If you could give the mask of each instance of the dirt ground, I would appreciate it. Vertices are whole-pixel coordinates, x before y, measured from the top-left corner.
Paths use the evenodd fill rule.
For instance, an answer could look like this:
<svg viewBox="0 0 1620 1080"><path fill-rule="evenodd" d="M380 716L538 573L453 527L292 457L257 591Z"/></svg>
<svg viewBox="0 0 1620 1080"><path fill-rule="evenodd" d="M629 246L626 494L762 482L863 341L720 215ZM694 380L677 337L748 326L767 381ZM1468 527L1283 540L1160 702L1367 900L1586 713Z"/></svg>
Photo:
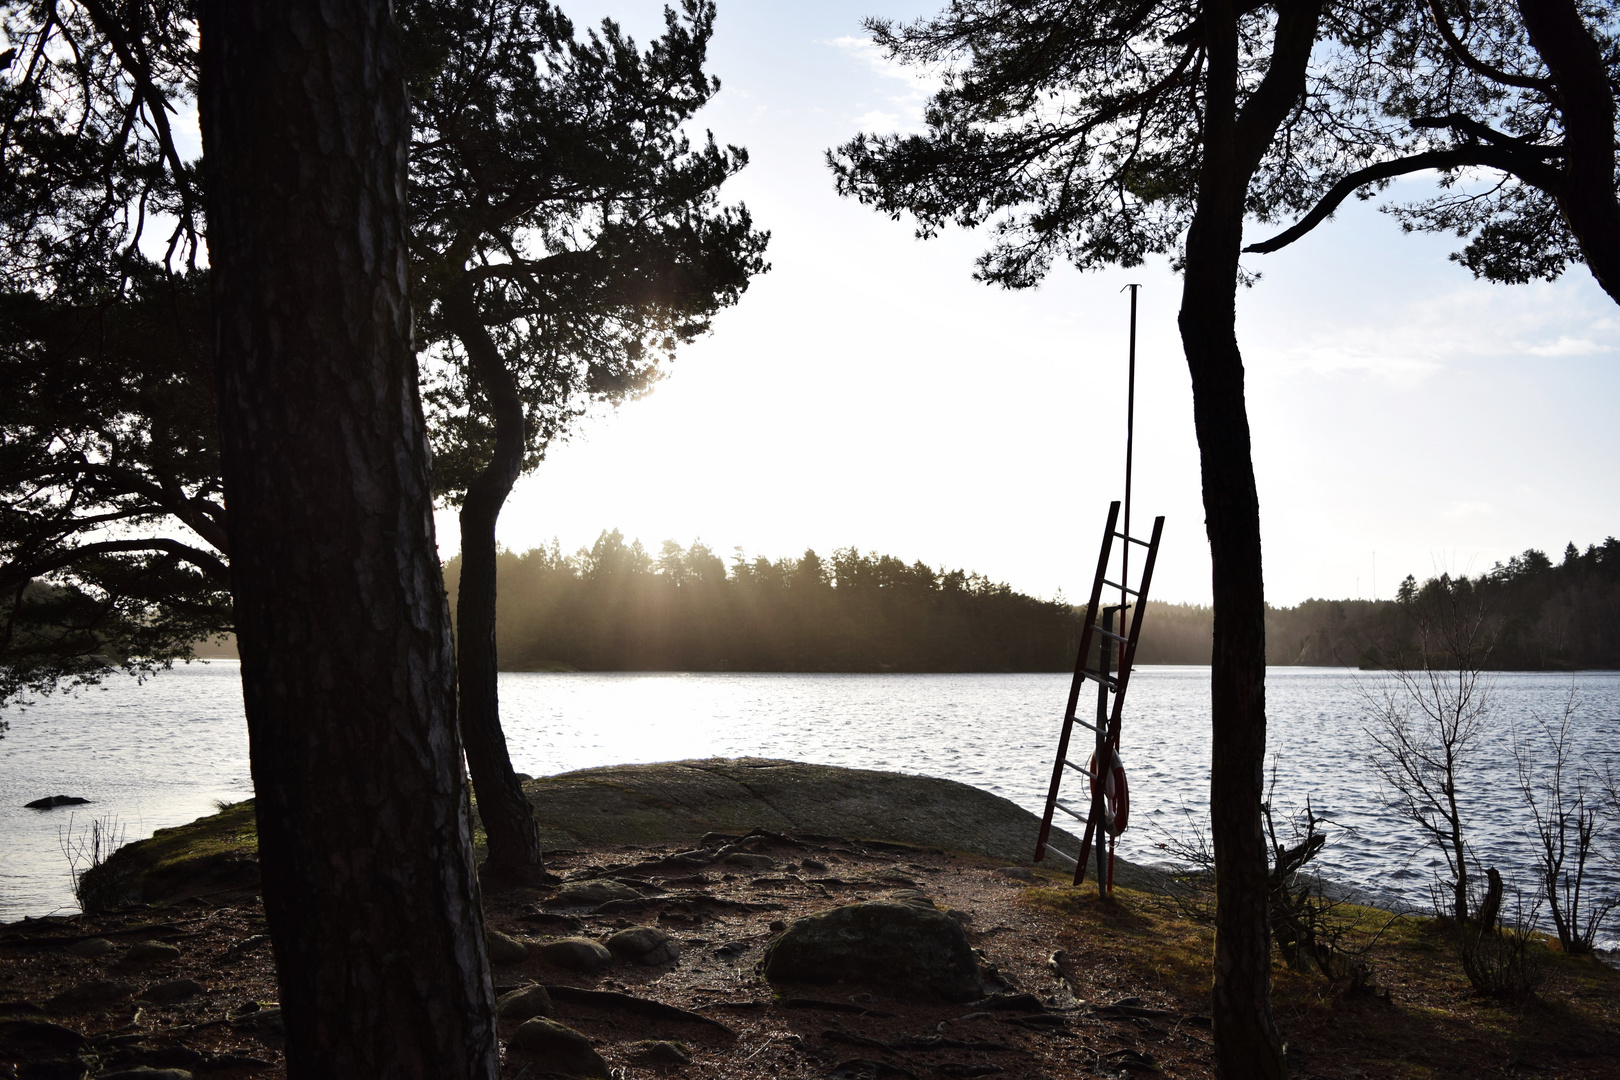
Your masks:
<svg viewBox="0 0 1620 1080"><path fill-rule="evenodd" d="M588 1036L617 1074L639 1076L874 1078L1211 1076L1207 994L1209 929L1181 917L1160 899L1122 890L1110 901L973 856L811 837L755 836L745 846L773 863L749 868L718 862L697 870L675 856L680 846L581 849L551 852L550 867L565 880L612 877L643 895L588 911L547 907L554 890L530 889L485 897L489 926L523 940L608 934L632 925L656 925L681 945L679 961L656 968L617 963L598 976L579 975L536 959L494 969L497 993L538 982L554 989L557 1019ZM218 1080L279 1078L283 1073L273 968L262 913L252 893L230 893L94 916L33 920L0 927L0 1064L0 1079L37 1080L100 1075L135 1066L183 1069ZM1275 1003L1297 1077L1457 1076L1620 1077L1620 979L1601 965L1556 974L1537 1005L1510 1010L1471 1000L1434 956L1432 971L1409 959L1410 942L1379 967L1382 989L1351 995L1321 980L1280 972ZM850 985L770 987L755 970L765 945L786 920L839 905L898 891L915 889L960 917L998 987L995 997L973 1004L904 1000L881 988ZM644 1040L679 1041L691 1053L691 1064L649 1064L637 1056ZM59 993L100 980L114 982L100 1002L50 1004ZM129 947L149 939L171 944L179 956L131 966ZM539 1076L538 1063L515 1051L505 1055L503 1077ZM101 957L77 957L67 949L98 937L117 946ZM518 1023L501 1021L502 1047ZM147 999L188 994L167 1004Z"/></svg>

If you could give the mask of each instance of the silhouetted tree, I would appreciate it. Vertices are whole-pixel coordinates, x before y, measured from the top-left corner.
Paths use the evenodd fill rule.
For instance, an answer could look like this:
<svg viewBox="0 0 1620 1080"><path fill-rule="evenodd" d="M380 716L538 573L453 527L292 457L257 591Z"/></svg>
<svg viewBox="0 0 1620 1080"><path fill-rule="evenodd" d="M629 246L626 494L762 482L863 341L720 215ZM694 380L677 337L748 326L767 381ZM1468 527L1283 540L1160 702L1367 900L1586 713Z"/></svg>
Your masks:
<svg viewBox="0 0 1620 1080"><path fill-rule="evenodd" d="M1234 314L1244 218L1304 206L1325 188L1321 169L1356 138L1356 87L1306 86L1316 42L1360 33L1357 5L1295 0L1263 5L1223 0L953 0L941 16L902 27L879 20L868 24L877 43L902 62L930 65L944 77L925 114L927 133L913 136L859 136L830 156L840 190L894 216L911 213L924 237L951 222L970 227L993 222L995 242L977 263L980 278L1012 288L1036 284L1056 257L1085 269L1108 264L1135 265L1151 254L1178 251L1185 284L1179 324L1192 378L1215 606L1212 652L1212 837L1219 866L1213 1013L1218 1073L1226 1077L1283 1075L1282 1043L1270 1012L1266 850L1260 816L1265 735L1265 614L1258 507Z"/></svg>
<svg viewBox="0 0 1620 1080"><path fill-rule="evenodd" d="M1620 303L1620 197L1617 193L1617 89L1620 85L1620 51L1614 47L1614 5L1573 0L1425 0L1392 7L1388 23L1371 23L1369 32L1347 42L1345 73L1372 80L1382 108L1370 119L1363 145L1344 157L1334 185L1297 225L1246 250L1272 252L1308 233L1354 192L1366 196L1399 175L1433 170L1441 173L1442 194L1394 209L1407 228L1471 237L1454 258L1485 279L1512 284L1558 277L1570 262L1584 262L1609 296ZM1482 189L1471 173L1483 169L1494 175Z"/></svg>
<svg viewBox="0 0 1620 1080"><path fill-rule="evenodd" d="M412 74L411 212L422 340L433 374L427 396L434 423L436 485L460 511L462 551L457 616L460 721L469 768L489 842L485 873L501 881L523 880L543 870L534 815L511 766L499 721L496 637L496 522L515 481L591 402L617 402L644 391L657 376L657 362L707 329L714 312L736 301L762 263L766 235L753 230L746 208L719 206L717 189L747 161L744 151L708 142L693 148L682 128L719 88L702 70L716 10L710 0L684 0L680 14L666 8L664 34L643 52L610 21L581 41L561 12L543 0L424 0L403 7Z"/></svg>
<svg viewBox="0 0 1620 1080"><path fill-rule="evenodd" d="M141 672L190 654L193 641L231 628L225 513L220 494L212 347L203 332L205 275L167 272L142 260L133 260L132 273L121 282L99 279L80 296L61 288L43 296L27 289L0 294L0 597L0 702L26 692L47 693L60 682L96 683L114 661Z"/></svg>
<svg viewBox="0 0 1620 1080"><path fill-rule="evenodd" d="M153 0L117 5L86 2L7 5L3 17L8 49L0 58L0 484L0 703L27 691L47 692L61 682L95 682L115 661L141 672L189 653L191 642L230 624L225 513L220 496L211 346L205 327L206 280L196 269L200 219L194 164L182 160L171 132L168 112L196 74L189 5Z"/></svg>
<svg viewBox="0 0 1620 1080"><path fill-rule="evenodd" d="M427 443L413 352L406 194L410 120L402 52L389 0L333 5L301 0L205 0L200 6L200 104L233 588L254 784L265 910L276 955L290 1077L498 1077L498 1051L455 714L454 660L434 538Z"/></svg>

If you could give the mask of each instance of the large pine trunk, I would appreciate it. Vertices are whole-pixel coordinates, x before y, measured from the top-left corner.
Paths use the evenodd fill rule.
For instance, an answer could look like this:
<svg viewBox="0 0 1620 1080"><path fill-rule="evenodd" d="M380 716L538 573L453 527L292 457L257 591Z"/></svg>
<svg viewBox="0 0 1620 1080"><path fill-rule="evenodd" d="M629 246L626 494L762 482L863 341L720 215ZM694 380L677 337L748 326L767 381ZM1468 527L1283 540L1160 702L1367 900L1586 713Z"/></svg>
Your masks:
<svg viewBox="0 0 1620 1080"><path fill-rule="evenodd" d="M1615 302L1620 303L1620 200L1616 193L1616 105L1602 51L1572 0L1518 0L1532 45L1546 63L1559 94L1566 152L1562 166L1565 182L1556 199L1594 277Z"/></svg>
<svg viewBox="0 0 1620 1080"><path fill-rule="evenodd" d="M1216 940L1212 1001L1217 1075L1227 1080L1268 1080L1286 1075L1281 1039L1271 1013L1267 852L1261 818L1266 730L1264 604L1259 513L1244 392L1244 371L1235 333L1235 305L1244 200L1249 174L1238 148L1236 19L1230 0L1205 5L1210 44L1203 155L1195 213L1188 232L1180 328L1191 376L1213 582L1211 831L1216 867Z"/></svg>
<svg viewBox="0 0 1620 1080"><path fill-rule="evenodd" d="M427 450L412 348L404 203L408 117L399 45L388 0L331 5L304 0L207 0L201 10L203 130L234 596L257 811L264 902L278 967L289 1077L496 1078L497 1047L454 705L453 656L433 529Z"/></svg>
<svg viewBox="0 0 1620 1080"><path fill-rule="evenodd" d="M470 289L453 289L443 301L448 321L466 349L475 375L489 402L496 435L489 464L469 485L460 514L462 557L457 603L457 661L460 691L459 720L469 770L487 840L487 859L480 873L486 889L538 883L544 878L543 859L535 816L512 766L500 719L498 694L496 529L499 514L521 471L525 442L523 409L518 387L494 341L485 329Z"/></svg>

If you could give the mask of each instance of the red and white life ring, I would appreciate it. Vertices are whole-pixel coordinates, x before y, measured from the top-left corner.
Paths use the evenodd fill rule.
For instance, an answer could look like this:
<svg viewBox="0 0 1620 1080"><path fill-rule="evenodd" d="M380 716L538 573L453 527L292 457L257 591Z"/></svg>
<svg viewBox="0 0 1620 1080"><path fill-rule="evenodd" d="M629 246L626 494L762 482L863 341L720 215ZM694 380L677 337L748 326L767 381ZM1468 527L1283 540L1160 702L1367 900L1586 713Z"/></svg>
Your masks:
<svg viewBox="0 0 1620 1080"><path fill-rule="evenodd" d="M1117 836L1124 832L1128 825L1129 805L1128 787L1124 768L1117 751L1110 751L1111 766L1101 779L1103 798L1103 824L1110 836ZM1092 795L1096 794L1099 784L1097 777L1096 755L1095 751L1088 763L1088 769L1092 777L1091 784Z"/></svg>

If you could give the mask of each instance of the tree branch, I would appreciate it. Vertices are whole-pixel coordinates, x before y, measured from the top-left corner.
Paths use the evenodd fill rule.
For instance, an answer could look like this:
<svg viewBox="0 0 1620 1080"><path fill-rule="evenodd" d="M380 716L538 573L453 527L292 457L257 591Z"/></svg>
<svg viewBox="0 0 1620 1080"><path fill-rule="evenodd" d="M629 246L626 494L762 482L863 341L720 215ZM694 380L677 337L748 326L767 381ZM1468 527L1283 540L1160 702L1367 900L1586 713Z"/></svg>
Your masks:
<svg viewBox="0 0 1620 1080"><path fill-rule="evenodd" d="M100 0L80 0L95 26L108 40L123 67L134 83L141 98L145 99L155 134L174 174L176 188L180 196L187 231L194 235L192 191L185 180L185 171L174 142L167 115L168 106L166 97L153 81L145 63L137 58L125 31Z"/></svg>
<svg viewBox="0 0 1620 1080"><path fill-rule="evenodd" d="M0 589L8 589L44 574L63 569L88 556L123 553L162 552L176 556L196 566L223 587L230 586L230 572L225 563L211 554L170 538L157 537L134 540L106 541L80 546L22 566L12 563L0 569Z"/></svg>
<svg viewBox="0 0 1620 1080"><path fill-rule="evenodd" d="M1550 192L1555 191L1560 182L1559 173L1550 166L1499 146L1478 145L1417 154L1380 163L1349 174L1333 185L1312 210L1294 226L1267 240L1245 247L1245 253L1270 253L1285 247L1304 236L1334 212L1341 203L1355 191L1369 184L1411 173L1429 170L1446 171L1469 166L1486 166L1509 173L1534 186Z"/></svg>
<svg viewBox="0 0 1620 1080"><path fill-rule="evenodd" d="M1437 0L1426 0L1426 5L1440 35L1460 61L1472 71L1494 81L1505 85L1545 92L1551 92L1552 86L1547 80L1518 75L1502 70L1475 57L1458 37L1441 11Z"/></svg>

